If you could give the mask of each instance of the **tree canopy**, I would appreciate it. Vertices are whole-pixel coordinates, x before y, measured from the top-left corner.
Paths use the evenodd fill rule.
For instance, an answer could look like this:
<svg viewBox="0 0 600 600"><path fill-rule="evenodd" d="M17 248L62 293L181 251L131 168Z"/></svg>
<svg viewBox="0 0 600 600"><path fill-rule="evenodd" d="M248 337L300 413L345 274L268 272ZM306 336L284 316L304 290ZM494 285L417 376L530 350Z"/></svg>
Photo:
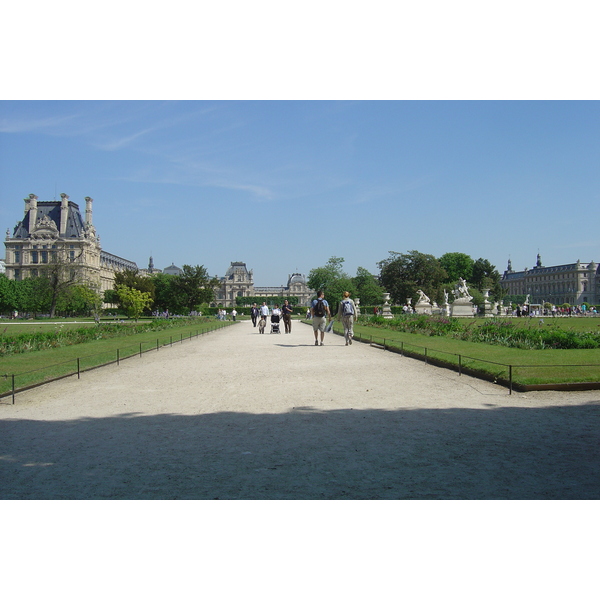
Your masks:
<svg viewBox="0 0 600 600"><path fill-rule="evenodd" d="M440 302L442 298L442 283L449 277L436 257L413 250L405 254L391 251L388 258L378 263L380 270L379 278L382 285L390 295L393 303L402 304L409 298L416 298L419 288L434 301Z"/></svg>
<svg viewBox="0 0 600 600"><path fill-rule="evenodd" d="M344 291L349 291L352 297L356 297L356 287L353 281L343 269L343 264L345 259L333 256L328 261L323 267L319 267L311 270L307 279L307 283L310 288L316 291L323 290L325 298L333 311L342 298Z"/></svg>

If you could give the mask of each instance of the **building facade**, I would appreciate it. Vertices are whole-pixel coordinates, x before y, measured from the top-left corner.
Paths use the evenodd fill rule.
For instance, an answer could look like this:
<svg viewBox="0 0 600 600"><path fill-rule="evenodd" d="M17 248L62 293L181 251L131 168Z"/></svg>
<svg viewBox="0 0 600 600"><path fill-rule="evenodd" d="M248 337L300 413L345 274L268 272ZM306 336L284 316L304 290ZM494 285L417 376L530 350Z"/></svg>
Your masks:
<svg viewBox="0 0 600 600"><path fill-rule="evenodd" d="M127 269L137 270L136 263L103 251L100 244L100 240L92 221L92 198L86 197L85 219L83 218L78 205L70 200L68 195L63 193L60 201L38 201L38 197L32 193L25 200L25 210L23 218L15 227L12 233L7 229L5 243L5 262L6 276L10 279L18 280L37 276L53 262L63 263L84 283L96 288L100 292L113 288L114 275L116 271Z"/></svg>
<svg viewBox="0 0 600 600"><path fill-rule="evenodd" d="M269 298L291 296L298 297L298 305L307 306L315 292L309 289L304 275L297 273L288 276L287 286L269 287L262 287L254 286L253 271L247 269L245 262L232 262L224 277L220 277L220 287L216 290L215 299L215 304L227 307L235 306L238 297L260 297Z"/></svg>
<svg viewBox="0 0 600 600"><path fill-rule="evenodd" d="M501 280L501 286L510 295L528 295L530 304L540 304L547 302L556 305L568 304L575 306L581 305L594 306L600 304L600 269L595 262L583 263L579 260L575 263L547 267L543 267L540 255L538 254L536 264L532 269L526 269L517 272L512 270L512 265L510 260Z"/></svg>

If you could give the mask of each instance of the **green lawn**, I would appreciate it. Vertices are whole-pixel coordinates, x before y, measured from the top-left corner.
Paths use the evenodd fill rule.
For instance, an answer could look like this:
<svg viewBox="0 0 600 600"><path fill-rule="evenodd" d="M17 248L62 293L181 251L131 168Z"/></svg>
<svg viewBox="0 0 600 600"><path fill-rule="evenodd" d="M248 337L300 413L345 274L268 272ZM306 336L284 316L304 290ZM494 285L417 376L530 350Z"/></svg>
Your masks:
<svg viewBox="0 0 600 600"><path fill-rule="evenodd" d="M211 321L202 320L195 325L186 324L185 326L125 336L99 340L56 348L0 357L0 395L12 391L13 374L16 389L36 384L66 375L77 373L78 363L81 371L97 366L140 354L146 351L159 349L167 345L183 342L191 337L204 334L219 328L233 325L233 322Z"/></svg>
<svg viewBox="0 0 600 600"><path fill-rule="evenodd" d="M508 380L510 371L509 365L512 365L512 378L514 383L523 385L572 383L579 382L600 382L600 349L586 350L577 349L569 350L525 350L487 344L457 340L447 337L431 336L393 331L372 326L355 324L354 329L357 338L422 356L443 361L449 364L479 371L499 379ZM599 322L596 318L558 318L553 321L561 321L560 327L577 327L581 331L588 331ZM337 333L344 333L341 324L336 322L333 329ZM532 324L523 323L518 326L527 326Z"/></svg>

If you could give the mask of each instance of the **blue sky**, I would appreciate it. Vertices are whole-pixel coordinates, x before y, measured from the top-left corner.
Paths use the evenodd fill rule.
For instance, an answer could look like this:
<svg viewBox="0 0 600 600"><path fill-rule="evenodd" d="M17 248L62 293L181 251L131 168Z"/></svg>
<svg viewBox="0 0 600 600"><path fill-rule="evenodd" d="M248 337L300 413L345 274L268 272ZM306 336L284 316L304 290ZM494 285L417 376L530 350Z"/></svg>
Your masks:
<svg viewBox="0 0 600 600"><path fill-rule="evenodd" d="M140 11L137 2L111 2L94 14L73 12L72 3L59 0L50 6L40 4L33 20L29 4L7 5L0 49L5 57L0 98L0 227L11 229L23 214L23 198L32 193L47 201L64 192L82 206L85 195L94 198L94 220L105 250L146 266L151 253L157 267L203 264L211 274L223 275L232 261L245 261L254 271L256 285L283 285L290 273L322 266L332 256L343 257L350 276L361 266L377 274L377 263L395 252L416 250L438 256L451 251L489 259L502 273L510 256L515 269L533 265L539 250L545 265L594 260L599 261L600 88L595 58L600 52L593 3L581 2L573 8L524 0L489 6L477 1L402 3L373 0L367 11L363 5L337 1L305 2L302 11L274 0L198 5L191 16L188 4L174 0L167 11Z"/></svg>
<svg viewBox="0 0 600 600"><path fill-rule="evenodd" d="M259 285L281 285L293 271L307 273L333 256L345 257L345 268L352 276L360 265L377 274L377 263L393 251L417 250L439 256L447 252L464 252L475 258L487 258L502 272L510 255L514 269L533 266L538 249L546 265L600 259L598 225L600 214L600 103L593 101L5 101L0 104L0 222L6 231L23 217L23 198L32 192L45 201L66 193L83 208L85 195L94 198L94 220L104 249L146 266L151 252L157 267L188 264L206 266L210 274L223 275L231 261L245 260Z"/></svg>

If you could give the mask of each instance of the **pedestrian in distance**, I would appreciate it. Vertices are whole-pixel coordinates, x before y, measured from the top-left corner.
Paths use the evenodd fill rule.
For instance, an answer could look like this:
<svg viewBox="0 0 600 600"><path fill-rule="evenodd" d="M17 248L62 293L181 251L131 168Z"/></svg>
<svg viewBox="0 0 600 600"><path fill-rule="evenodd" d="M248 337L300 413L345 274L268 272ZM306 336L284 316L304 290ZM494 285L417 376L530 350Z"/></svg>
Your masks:
<svg viewBox="0 0 600 600"><path fill-rule="evenodd" d="M287 299L285 299L282 308L282 313L284 324L285 332L286 334L291 333L291 324L292 308Z"/></svg>
<svg viewBox="0 0 600 600"><path fill-rule="evenodd" d="M315 345L319 347L319 331L320 333L320 345L324 346L324 336L327 323L327 318L332 316L327 302L324 298L324 292L320 289L317 293L317 298L312 301L311 306L311 313L313 325L313 329L315 340Z"/></svg>
<svg viewBox="0 0 600 600"><path fill-rule="evenodd" d="M252 306L251 311L251 319L254 327L256 327L259 314L259 310L255 302Z"/></svg>
<svg viewBox="0 0 600 600"><path fill-rule="evenodd" d="M338 319L342 322L344 330L345 345L351 345L354 333L353 332L353 325L356 318L356 307L354 302L350 297L350 292L345 291L343 295L343 299L340 303L337 315Z"/></svg>
<svg viewBox="0 0 600 600"><path fill-rule="evenodd" d="M264 318L265 321L267 321L267 317L269 316L269 309L265 302L263 302L260 308L260 314L262 318Z"/></svg>

